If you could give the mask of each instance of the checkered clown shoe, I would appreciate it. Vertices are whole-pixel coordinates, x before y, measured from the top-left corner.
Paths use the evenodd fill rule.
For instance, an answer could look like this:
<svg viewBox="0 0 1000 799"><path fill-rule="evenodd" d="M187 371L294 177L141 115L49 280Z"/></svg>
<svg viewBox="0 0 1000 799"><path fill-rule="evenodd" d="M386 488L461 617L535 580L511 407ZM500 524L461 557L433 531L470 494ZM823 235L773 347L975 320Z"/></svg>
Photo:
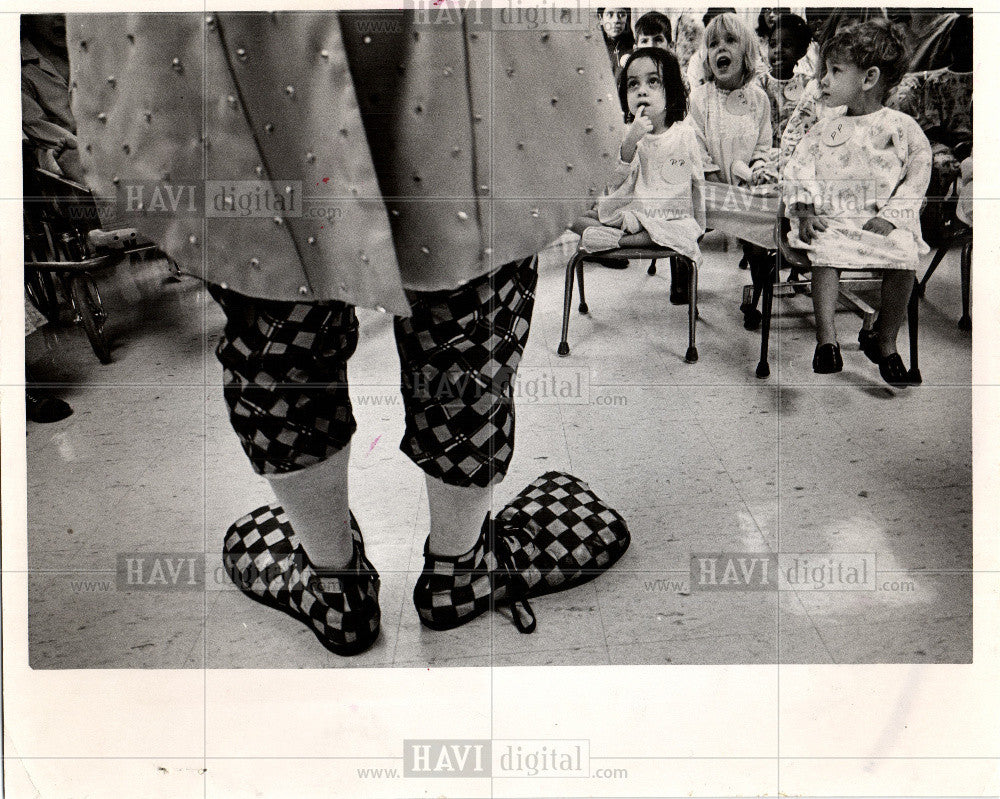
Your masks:
<svg viewBox="0 0 1000 799"><path fill-rule="evenodd" d="M223 551L223 563L230 578L245 595L265 605L279 610L307 625L327 649L339 655L357 654L369 648L378 636L380 621L378 598L380 583L378 573L365 556L362 536L353 513L350 518L353 538L354 554L350 565L341 570L321 570L314 566L299 542L282 508L275 505L261 507L236 521L227 531Z"/></svg>
<svg viewBox="0 0 1000 799"><path fill-rule="evenodd" d="M539 477L517 495L497 516L499 532L526 587L526 596L530 598L568 589L589 581L608 569L624 554L630 544L630 534L622 516L599 499L583 481L566 473L551 471Z"/></svg>
<svg viewBox="0 0 1000 799"><path fill-rule="evenodd" d="M415 587L413 597L422 624L434 630L448 630L469 622L488 610L509 609L511 619L521 633L532 633L535 628L535 617L525 595L527 587L519 574L506 540L497 533L498 527L488 514L484 521L479 538L469 553L457 556L441 556L430 553L426 541L424 549L424 567Z"/></svg>

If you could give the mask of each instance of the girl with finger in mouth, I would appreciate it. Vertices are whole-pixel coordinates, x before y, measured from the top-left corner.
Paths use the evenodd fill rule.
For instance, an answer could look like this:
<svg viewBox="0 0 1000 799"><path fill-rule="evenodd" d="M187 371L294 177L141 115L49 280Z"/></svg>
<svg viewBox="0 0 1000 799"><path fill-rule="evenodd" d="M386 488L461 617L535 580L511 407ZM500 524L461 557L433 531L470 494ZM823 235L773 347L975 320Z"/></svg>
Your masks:
<svg viewBox="0 0 1000 799"><path fill-rule="evenodd" d="M670 248L698 264L702 258L697 241L705 229L704 172L699 147L693 131L685 121L687 97L676 56L662 48L648 47L633 51L624 68L619 84L619 97L628 128L620 148L617 167L607 193L598 201L597 208L577 220L573 229L582 236L581 247L591 253L622 247L647 247L654 244Z"/></svg>

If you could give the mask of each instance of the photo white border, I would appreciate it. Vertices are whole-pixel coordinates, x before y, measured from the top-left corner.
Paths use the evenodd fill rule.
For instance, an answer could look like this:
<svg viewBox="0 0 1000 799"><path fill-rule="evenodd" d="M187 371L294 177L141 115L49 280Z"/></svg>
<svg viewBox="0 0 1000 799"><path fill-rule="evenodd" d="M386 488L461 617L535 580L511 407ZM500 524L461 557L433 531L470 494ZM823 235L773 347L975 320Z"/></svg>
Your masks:
<svg viewBox="0 0 1000 799"><path fill-rule="evenodd" d="M28 663L22 297L20 292L21 228L19 151L13 145L0 147L0 263L2 267L0 388L2 497L4 739L7 795L74 796L538 796L698 796L761 795L975 796L1000 794L1000 659L998 655L1000 568L998 443L1000 439L1000 274L1000 225L992 223L1000 192L1000 7L976 3L974 30L977 162L974 297L976 310L973 355L974 578L974 661L971 665L663 666L289 670L29 670ZM356 767L402 766L402 740L432 738L589 739L591 760L629 768L628 781L533 779L358 780ZM19 65L14 59L18 13L0 12L0 95L8 109L16 109ZM130 11L135 2L33 2L29 12ZM330 3L228 2L214 5L215 10L323 9ZM17 142L18 115L0 114L0 142ZM204 3L143 3L142 10L205 11ZM968 6L961 3L910 3L906 6ZM365 3L364 7L392 7L399 4Z"/></svg>

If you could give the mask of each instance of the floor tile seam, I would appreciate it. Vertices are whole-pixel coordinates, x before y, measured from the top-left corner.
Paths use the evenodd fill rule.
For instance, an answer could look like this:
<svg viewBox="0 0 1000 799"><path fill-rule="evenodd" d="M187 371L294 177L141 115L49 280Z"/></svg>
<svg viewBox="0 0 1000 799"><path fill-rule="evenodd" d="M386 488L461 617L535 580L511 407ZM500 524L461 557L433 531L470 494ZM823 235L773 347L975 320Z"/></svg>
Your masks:
<svg viewBox="0 0 1000 799"><path fill-rule="evenodd" d="M917 625L923 626L931 623L940 622L973 621L972 612L940 616L934 616L911 619L898 619L882 621L875 621L862 625L857 620L818 625L817 629L823 628L829 630L852 629L856 630L863 626L867 628L886 626L891 626L895 629L899 629L900 624L910 620Z"/></svg>
<svg viewBox="0 0 1000 799"><path fill-rule="evenodd" d="M818 624L804 603L798 591L792 589L791 593L797 602L798 606L805 615L808 620L812 630L817 636L827 655L830 659L830 663L836 663L837 659L823 635ZM779 625L778 637L780 642L780 620ZM780 600L778 605L780 617Z"/></svg>
<svg viewBox="0 0 1000 799"><path fill-rule="evenodd" d="M398 619L396 627L396 635L390 660L394 664L403 626L403 622L408 596L413 592L404 589L401 593ZM416 573L418 581L423 568L417 570L413 568L415 547L414 548L415 538L419 540L419 535L414 524L414 533L411 537L407 555L407 575ZM416 519L420 504L426 494L426 485L425 483L417 493L416 504L412 518ZM392 570L387 570L379 574L394 574ZM405 580L407 586L411 581Z"/></svg>

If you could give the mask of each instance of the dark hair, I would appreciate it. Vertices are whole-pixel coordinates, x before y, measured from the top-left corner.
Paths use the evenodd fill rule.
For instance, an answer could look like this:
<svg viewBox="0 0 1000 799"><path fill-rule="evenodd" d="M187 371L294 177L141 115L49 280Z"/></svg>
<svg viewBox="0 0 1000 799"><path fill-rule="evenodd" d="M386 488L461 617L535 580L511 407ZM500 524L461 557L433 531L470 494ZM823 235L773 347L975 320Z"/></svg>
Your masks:
<svg viewBox="0 0 1000 799"><path fill-rule="evenodd" d="M702 21L703 21L703 25L707 27L711 20L724 13L736 13L736 8L710 7L703 16Z"/></svg>
<svg viewBox="0 0 1000 799"><path fill-rule="evenodd" d="M887 92L897 85L908 69L909 59L902 29L883 18L875 18L851 26L826 42L822 47L818 75L823 75L828 61L839 57L863 70L878 66L881 73L884 97Z"/></svg>
<svg viewBox="0 0 1000 799"><path fill-rule="evenodd" d="M618 38L620 39L624 36L632 37L631 18L631 8L623 6L615 6L611 7L597 7L597 14L598 18L600 21L605 11L611 9L620 9L626 11L626 24L622 34Z"/></svg>
<svg viewBox="0 0 1000 799"><path fill-rule="evenodd" d="M760 37L768 37L774 32L775 28L767 24L765 12L768 10L768 7L762 7L759 14L758 13L756 32ZM774 9L777 17L781 13L779 9Z"/></svg>
<svg viewBox="0 0 1000 799"><path fill-rule="evenodd" d="M663 82L666 105L665 121L669 124L683 121L687 113L687 90L683 81L678 59L672 52L656 47L636 48L629 56L619 76L618 83L618 93L626 124L631 123L634 118L628 108L627 91L628 71L632 63L639 58L650 58L656 65Z"/></svg>
<svg viewBox="0 0 1000 799"><path fill-rule="evenodd" d="M659 33L663 33L668 42L672 43L673 41L670 19L660 12L652 11L646 13L639 18L635 25L635 36L654 36Z"/></svg>
<svg viewBox="0 0 1000 799"><path fill-rule="evenodd" d="M779 14L774 31L771 33L782 32L787 32L792 38L797 47L801 48L803 54L807 51L812 38L812 31L807 22L800 16L788 12Z"/></svg>
<svg viewBox="0 0 1000 799"><path fill-rule="evenodd" d="M964 52L962 57L967 57L971 64L971 53L973 45L973 23L971 14L960 13L955 20L950 32L948 44L948 50L953 63L956 59L956 54L960 51L968 51L968 57Z"/></svg>

